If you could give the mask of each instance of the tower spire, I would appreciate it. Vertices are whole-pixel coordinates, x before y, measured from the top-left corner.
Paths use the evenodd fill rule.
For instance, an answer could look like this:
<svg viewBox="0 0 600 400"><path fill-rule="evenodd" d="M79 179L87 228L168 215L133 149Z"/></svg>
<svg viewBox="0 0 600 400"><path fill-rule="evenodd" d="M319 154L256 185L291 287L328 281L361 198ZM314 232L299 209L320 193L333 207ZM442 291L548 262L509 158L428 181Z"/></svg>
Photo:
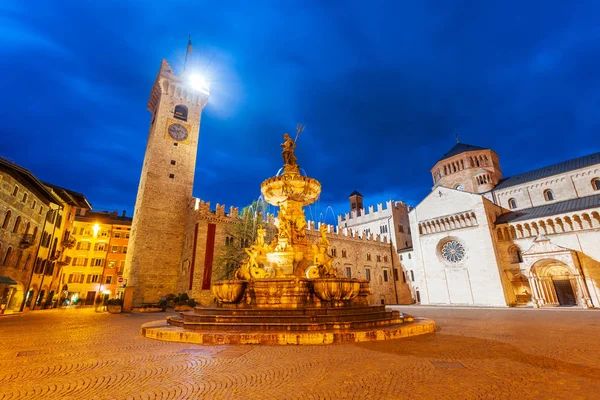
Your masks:
<svg viewBox="0 0 600 400"><path fill-rule="evenodd" d="M187 47L186 54L184 62L184 72L186 69L187 63L189 55L190 57L192 53L192 52L191 34L190 33L188 37L188 42Z"/></svg>

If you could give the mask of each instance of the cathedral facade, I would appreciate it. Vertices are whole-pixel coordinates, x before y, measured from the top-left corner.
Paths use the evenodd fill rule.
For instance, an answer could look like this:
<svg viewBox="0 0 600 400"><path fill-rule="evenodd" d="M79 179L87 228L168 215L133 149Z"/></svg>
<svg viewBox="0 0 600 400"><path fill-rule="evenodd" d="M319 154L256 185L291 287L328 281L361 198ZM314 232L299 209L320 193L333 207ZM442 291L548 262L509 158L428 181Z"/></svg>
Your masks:
<svg viewBox="0 0 600 400"><path fill-rule="evenodd" d="M431 171L434 183L431 193L409 213L412 234L413 248L404 255L412 260L410 264L411 283L415 299L421 304L442 305L507 306L577 306L585 308L600 307L600 153L591 154L503 179L498 156L493 150L459 143L434 165Z"/></svg>

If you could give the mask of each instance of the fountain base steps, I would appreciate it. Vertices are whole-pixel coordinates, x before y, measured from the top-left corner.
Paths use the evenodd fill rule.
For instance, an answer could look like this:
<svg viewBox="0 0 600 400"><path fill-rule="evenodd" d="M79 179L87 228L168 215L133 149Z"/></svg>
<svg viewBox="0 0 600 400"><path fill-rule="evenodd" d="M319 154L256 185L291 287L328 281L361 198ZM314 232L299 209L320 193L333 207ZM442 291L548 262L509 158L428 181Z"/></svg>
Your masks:
<svg viewBox="0 0 600 400"><path fill-rule="evenodd" d="M148 323L142 326L141 334L148 338L169 341L211 345L230 344L269 344L273 345L292 344L314 344L351 343L357 342L394 339L435 332L435 324L432 320L414 317L394 311L387 311L384 306L361 306L359 307L321 307L301 309L247 309L196 307L193 312L182 312L178 316L159 321Z"/></svg>

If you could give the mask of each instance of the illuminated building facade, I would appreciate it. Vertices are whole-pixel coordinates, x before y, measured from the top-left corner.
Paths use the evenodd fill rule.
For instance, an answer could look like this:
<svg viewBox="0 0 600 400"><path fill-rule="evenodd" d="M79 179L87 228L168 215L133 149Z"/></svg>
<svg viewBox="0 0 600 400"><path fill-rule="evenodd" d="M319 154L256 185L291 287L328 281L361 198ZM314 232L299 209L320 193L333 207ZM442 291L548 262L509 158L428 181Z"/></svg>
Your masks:
<svg viewBox="0 0 600 400"><path fill-rule="evenodd" d="M403 256L411 256L411 283L417 300L422 304L495 306L532 306L536 307L559 306L600 307L600 172L600 153L591 154L503 179L498 156L493 150L459 143L438 161L431 171L434 182L433 191L409 213L413 237L413 250Z"/></svg>
<svg viewBox="0 0 600 400"><path fill-rule="evenodd" d="M73 229L70 236L75 243L69 254L69 264L64 266L59 282L62 290L61 295L61 304L66 300L68 304L74 304L93 305L98 296L116 297L117 287L123 271L125 258L127 254L132 218L126 216L124 212L120 215L116 211L112 213L81 210L75 217Z"/></svg>

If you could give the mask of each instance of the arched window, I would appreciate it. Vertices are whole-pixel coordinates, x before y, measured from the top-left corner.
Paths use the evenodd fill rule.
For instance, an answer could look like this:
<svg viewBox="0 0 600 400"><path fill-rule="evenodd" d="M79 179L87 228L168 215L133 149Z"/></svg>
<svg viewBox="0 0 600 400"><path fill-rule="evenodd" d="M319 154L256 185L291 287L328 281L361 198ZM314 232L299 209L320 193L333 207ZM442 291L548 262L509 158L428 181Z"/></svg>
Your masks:
<svg viewBox="0 0 600 400"><path fill-rule="evenodd" d="M25 234L29 234L31 224L29 223L31 222L27 222L26 228L25 230Z"/></svg>
<svg viewBox="0 0 600 400"><path fill-rule="evenodd" d="M227 247L230 243L228 235L225 239L225 244Z"/></svg>
<svg viewBox="0 0 600 400"><path fill-rule="evenodd" d="M367 253L366 258L367 261L371 261L371 254L369 253Z"/></svg>
<svg viewBox="0 0 600 400"><path fill-rule="evenodd" d="M20 265L23 253L23 251L17 251L17 259L15 263L15 268L19 268L19 264Z"/></svg>
<svg viewBox="0 0 600 400"><path fill-rule="evenodd" d="M18 233L19 228L21 223L21 218L22 217L18 216L15 222L13 229L13 233Z"/></svg>
<svg viewBox="0 0 600 400"><path fill-rule="evenodd" d="M594 190L600 190L600 178L594 178L592 181L592 186Z"/></svg>
<svg viewBox="0 0 600 400"><path fill-rule="evenodd" d="M176 105L174 111L174 118L184 121L187 121L188 113L188 108L182 105Z"/></svg>
<svg viewBox="0 0 600 400"><path fill-rule="evenodd" d="M517 204L515 199L514 198L510 198L508 201L508 204L510 209L514 209L517 208Z"/></svg>
<svg viewBox="0 0 600 400"><path fill-rule="evenodd" d="M11 212L9 209L6 213L3 223L2 228L4 229L8 229L8 227L11 217Z"/></svg>
<svg viewBox="0 0 600 400"><path fill-rule="evenodd" d="M12 247L8 247L3 260L3 264L1 265L8 265L9 262L12 255L12 251L13 251Z"/></svg>
<svg viewBox="0 0 600 400"><path fill-rule="evenodd" d="M521 252L519 248L515 246L514 246L509 249L509 253L510 259L511 264L521 263L523 261L522 258Z"/></svg>
<svg viewBox="0 0 600 400"><path fill-rule="evenodd" d="M346 249L342 249L342 253L340 254L342 254L342 258L346 258L347 256L347 254Z"/></svg>
<svg viewBox="0 0 600 400"><path fill-rule="evenodd" d="M23 194L22 201L24 204L27 200L28 195L26 192Z"/></svg>
<svg viewBox="0 0 600 400"><path fill-rule="evenodd" d="M554 196L552 190L548 189L544 191L544 197L546 201L550 201L554 200Z"/></svg>
<svg viewBox="0 0 600 400"><path fill-rule="evenodd" d="M15 185L13 192L13 196L17 196L19 188L17 188L19 187Z"/></svg>
<svg viewBox="0 0 600 400"><path fill-rule="evenodd" d="M26 270L30 262L31 258L31 254L28 254L24 264L23 267Z"/></svg>
<svg viewBox="0 0 600 400"><path fill-rule="evenodd" d="M33 240L35 240L37 236L38 229L37 225L35 228L34 226L33 235L32 233Z"/></svg>

